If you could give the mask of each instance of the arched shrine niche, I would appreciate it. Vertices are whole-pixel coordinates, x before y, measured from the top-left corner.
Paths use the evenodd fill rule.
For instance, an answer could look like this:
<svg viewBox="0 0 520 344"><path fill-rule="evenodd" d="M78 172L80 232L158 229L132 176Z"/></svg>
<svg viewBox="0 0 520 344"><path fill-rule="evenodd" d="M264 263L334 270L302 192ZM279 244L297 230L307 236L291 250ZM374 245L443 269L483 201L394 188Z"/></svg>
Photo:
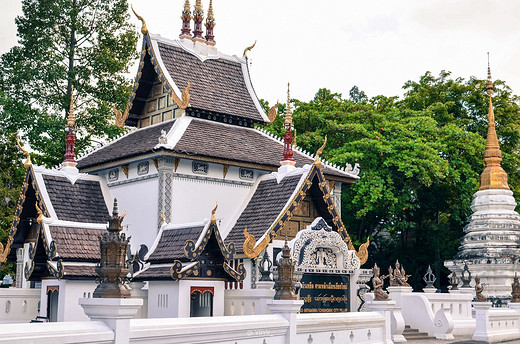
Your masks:
<svg viewBox="0 0 520 344"><path fill-rule="evenodd" d="M351 308L351 292L356 285L352 278L360 267L360 261L353 250L349 250L347 245L342 239L339 233L333 231L322 218L318 217L308 227L297 234L296 238L292 240L292 252L296 265L296 272L301 275L300 299L304 301L301 312L305 313L340 312L348 312Z"/></svg>

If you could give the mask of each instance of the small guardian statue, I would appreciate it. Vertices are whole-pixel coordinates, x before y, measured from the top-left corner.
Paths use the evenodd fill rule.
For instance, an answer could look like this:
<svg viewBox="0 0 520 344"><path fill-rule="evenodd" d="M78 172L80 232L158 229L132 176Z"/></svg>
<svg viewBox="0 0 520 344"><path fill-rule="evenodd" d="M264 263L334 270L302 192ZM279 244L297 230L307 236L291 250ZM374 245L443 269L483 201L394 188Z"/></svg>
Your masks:
<svg viewBox="0 0 520 344"><path fill-rule="evenodd" d="M512 291L511 295L512 297L511 302L514 303L519 303L520 301L520 284L519 279L516 273L515 272L514 282L513 280L512 287Z"/></svg>
<svg viewBox="0 0 520 344"><path fill-rule="evenodd" d="M380 276L380 268L376 265L378 264L374 264L373 271L373 275L372 282L374 293L375 301L385 301L389 300L389 295L383 290L384 280L386 278L390 276Z"/></svg>
<svg viewBox="0 0 520 344"><path fill-rule="evenodd" d="M388 275L390 283L390 286L403 286L410 287L410 286L407 282L408 278L412 276L410 275L406 275L406 273L404 269L401 265L397 259L395 265L395 271L390 265L389 270L389 275Z"/></svg>
<svg viewBox="0 0 520 344"><path fill-rule="evenodd" d="M480 282L480 278L481 277L477 276L475 278L475 286L476 298L476 302L486 302L487 300L487 298L482 294L483 290L483 287Z"/></svg>

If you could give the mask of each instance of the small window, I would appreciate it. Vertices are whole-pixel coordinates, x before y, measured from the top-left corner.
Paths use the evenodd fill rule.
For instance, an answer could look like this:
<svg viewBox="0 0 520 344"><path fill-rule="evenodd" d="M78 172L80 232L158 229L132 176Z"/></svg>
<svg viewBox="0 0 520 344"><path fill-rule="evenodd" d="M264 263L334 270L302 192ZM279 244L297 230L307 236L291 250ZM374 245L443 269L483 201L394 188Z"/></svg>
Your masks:
<svg viewBox="0 0 520 344"><path fill-rule="evenodd" d="M213 305L214 287L191 287L190 294L190 317L204 317L213 316Z"/></svg>

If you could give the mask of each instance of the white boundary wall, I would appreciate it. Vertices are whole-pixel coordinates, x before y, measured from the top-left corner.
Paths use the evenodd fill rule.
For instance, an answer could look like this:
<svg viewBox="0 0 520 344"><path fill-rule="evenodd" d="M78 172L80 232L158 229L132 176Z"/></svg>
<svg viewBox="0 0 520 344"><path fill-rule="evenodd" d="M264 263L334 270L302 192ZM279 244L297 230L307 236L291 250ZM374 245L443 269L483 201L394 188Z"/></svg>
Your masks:
<svg viewBox="0 0 520 344"><path fill-rule="evenodd" d="M0 323L27 323L36 318L38 314L38 305L40 298L40 289L5 288L0 288Z"/></svg>

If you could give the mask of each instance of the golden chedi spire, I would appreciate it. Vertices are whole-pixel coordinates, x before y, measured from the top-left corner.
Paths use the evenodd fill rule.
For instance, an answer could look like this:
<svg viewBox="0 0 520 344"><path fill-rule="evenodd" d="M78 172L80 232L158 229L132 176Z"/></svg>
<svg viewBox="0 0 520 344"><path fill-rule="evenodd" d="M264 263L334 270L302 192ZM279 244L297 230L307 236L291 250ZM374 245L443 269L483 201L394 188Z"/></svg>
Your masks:
<svg viewBox="0 0 520 344"><path fill-rule="evenodd" d="M484 159L486 166L481 175L480 187L479 190L496 189L504 189L509 190L507 174L501 166L502 157L501 153L495 128L495 121L492 103L493 87L493 83L491 77L491 73L489 65L489 53L488 55L488 74L487 89L486 91L489 97L488 128L484 155Z"/></svg>
<svg viewBox="0 0 520 344"><path fill-rule="evenodd" d="M194 9L193 13L194 27L192 39L194 41L198 41L202 43L206 42L205 41L205 40L202 36L203 32L202 25L203 27L202 21L203 23L204 15L201 0L196 0Z"/></svg>
<svg viewBox="0 0 520 344"><path fill-rule="evenodd" d="M184 38L191 39L191 22L192 18L190 8L190 4L189 0L185 0L184 8L181 15L182 23L181 33L179 37L182 39Z"/></svg>

